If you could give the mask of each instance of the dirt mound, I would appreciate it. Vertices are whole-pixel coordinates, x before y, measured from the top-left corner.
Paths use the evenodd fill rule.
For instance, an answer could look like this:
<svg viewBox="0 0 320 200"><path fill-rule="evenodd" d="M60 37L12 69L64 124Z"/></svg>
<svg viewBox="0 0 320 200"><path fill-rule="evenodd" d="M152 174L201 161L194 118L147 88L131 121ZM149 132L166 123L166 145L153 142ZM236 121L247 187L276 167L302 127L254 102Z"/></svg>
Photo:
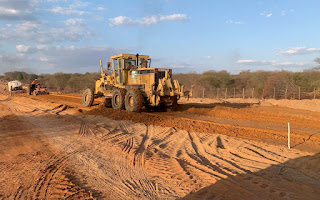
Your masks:
<svg viewBox="0 0 320 200"><path fill-rule="evenodd" d="M84 114L91 115L101 115L116 120L129 120L138 123L143 123L147 125L154 125L164 127L172 127L178 130L184 130L192 132L200 132L213 134L217 133L226 135L247 138L251 138L260 140L277 141L287 141L287 133L285 127L283 131L278 131L267 129L246 127L229 124L216 123L204 120L194 119L183 117L171 116L165 113L164 114L158 113L134 113L127 111L114 110L110 108L106 108L101 106L101 107L88 111L84 111ZM316 148L320 143L320 135L314 135L311 138L309 134L298 132L293 132L292 134L291 141L295 144L303 143L307 140ZM224 113L226 109L216 108L220 113L222 109ZM315 124L318 126L320 124ZM245 113L241 115L245 115Z"/></svg>
<svg viewBox="0 0 320 200"><path fill-rule="evenodd" d="M184 112L188 113L198 115L208 116L213 118L222 119L228 120L229 119L240 121L251 121L264 123L285 124L288 122L290 122L296 125L320 128L320 123L319 116L320 118L320 113L317 113L305 111L299 111L291 109L281 108L277 108L277 107L270 109L270 107L258 106L253 105L248 107L241 108L237 108L219 105L209 108L199 108L191 107Z"/></svg>
<svg viewBox="0 0 320 200"><path fill-rule="evenodd" d="M313 111L320 112L320 101L319 99L305 100L276 100L268 99L270 100L265 100L261 101L261 105L275 106L292 108L297 109L308 110Z"/></svg>

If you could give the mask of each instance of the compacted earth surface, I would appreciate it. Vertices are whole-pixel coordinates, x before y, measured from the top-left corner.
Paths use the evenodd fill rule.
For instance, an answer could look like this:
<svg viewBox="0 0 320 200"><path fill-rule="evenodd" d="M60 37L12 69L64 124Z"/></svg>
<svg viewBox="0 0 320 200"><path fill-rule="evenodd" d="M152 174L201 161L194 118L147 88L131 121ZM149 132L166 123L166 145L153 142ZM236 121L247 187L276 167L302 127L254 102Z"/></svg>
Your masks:
<svg viewBox="0 0 320 200"><path fill-rule="evenodd" d="M30 96L19 94L9 97L0 86L0 199L316 199L320 199L320 113L314 111L267 105L259 103L217 101L209 103L199 102L192 102L182 99L177 111L151 111L145 110L141 113L132 113L125 111L116 111L104 106L103 99L95 101L94 106L87 108L81 107L81 95L61 94ZM291 150L287 145L287 122L291 124Z"/></svg>

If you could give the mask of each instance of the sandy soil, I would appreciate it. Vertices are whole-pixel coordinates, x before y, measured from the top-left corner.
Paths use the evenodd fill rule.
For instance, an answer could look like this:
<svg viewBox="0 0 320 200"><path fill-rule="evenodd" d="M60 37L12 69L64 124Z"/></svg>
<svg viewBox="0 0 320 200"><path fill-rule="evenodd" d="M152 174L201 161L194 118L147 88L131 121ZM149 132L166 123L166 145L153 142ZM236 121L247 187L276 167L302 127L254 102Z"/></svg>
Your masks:
<svg viewBox="0 0 320 200"><path fill-rule="evenodd" d="M153 199L320 199L320 162L318 129L319 125L319 113L303 110L253 105L249 103L243 104L182 104L177 112L151 112L147 111L137 114L124 111L117 111L97 105L87 110L80 106L81 98L76 95L66 95L32 96L18 95L11 97L0 95L0 199ZM286 123L289 119L293 126L293 148L289 151L286 146Z"/></svg>

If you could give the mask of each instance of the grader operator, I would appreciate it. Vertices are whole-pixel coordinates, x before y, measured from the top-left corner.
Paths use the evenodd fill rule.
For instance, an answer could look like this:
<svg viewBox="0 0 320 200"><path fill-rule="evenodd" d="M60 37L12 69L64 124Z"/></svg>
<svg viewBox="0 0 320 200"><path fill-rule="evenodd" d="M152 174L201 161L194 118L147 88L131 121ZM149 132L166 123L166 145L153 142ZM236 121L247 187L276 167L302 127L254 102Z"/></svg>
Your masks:
<svg viewBox="0 0 320 200"><path fill-rule="evenodd" d="M126 109L126 110L134 112L140 112L144 106L149 107L176 107L178 99L183 95L183 86L180 86L178 81L172 79L172 69L152 68L151 65L151 58L146 55L120 54L111 57L111 62L108 62L108 67L109 75L104 72L101 59L100 61L101 73L101 78L95 82L95 88L94 90L87 88L83 94L82 101L83 105L87 107L91 106L93 104L94 98L102 97L111 98L111 104L113 109L122 110Z"/></svg>

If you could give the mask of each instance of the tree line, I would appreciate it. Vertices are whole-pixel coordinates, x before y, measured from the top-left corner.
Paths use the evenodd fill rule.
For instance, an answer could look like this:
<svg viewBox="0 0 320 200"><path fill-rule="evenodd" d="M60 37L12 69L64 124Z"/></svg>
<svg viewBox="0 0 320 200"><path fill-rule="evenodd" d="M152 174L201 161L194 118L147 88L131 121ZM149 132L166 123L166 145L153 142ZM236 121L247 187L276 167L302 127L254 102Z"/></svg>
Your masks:
<svg viewBox="0 0 320 200"><path fill-rule="evenodd" d="M224 70L222 71L216 71L212 70L201 73L183 73L173 74L173 78L178 80L181 84L185 85L185 89L188 90L193 86L193 97L202 97L202 90L213 91L218 88L222 88L229 91L234 90L250 89L254 88L255 97L256 96L267 98L278 98L286 91L289 98L290 94L300 90L313 92L315 90L320 91L320 58L315 59L319 66L302 72L278 71L243 71L238 74L232 74ZM80 93L87 88L94 88L94 81L100 78L100 72L80 74L75 72L74 74L68 73L42 74L39 75L16 71L14 72L7 72L0 78L8 81L13 80L19 80L26 84L30 84L35 78L41 84L47 87L52 92L76 93ZM277 90L275 93L275 87Z"/></svg>
<svg viewBox="0 0 320 200"><path fill-rule="evenodd" d="M100 79L100 73L88 73L82 74L76 73L70 74L72 73L63 73L61 72L53 74L43 74L37 75L35 74L17 71L12 72L7 72L0 78L7 81L18 80L22 82L25 85L31 84L35 79L35 82L40 84L45 87L51 92L74 93L81 93L87 88L94 88L95 80Z"/></svg>

